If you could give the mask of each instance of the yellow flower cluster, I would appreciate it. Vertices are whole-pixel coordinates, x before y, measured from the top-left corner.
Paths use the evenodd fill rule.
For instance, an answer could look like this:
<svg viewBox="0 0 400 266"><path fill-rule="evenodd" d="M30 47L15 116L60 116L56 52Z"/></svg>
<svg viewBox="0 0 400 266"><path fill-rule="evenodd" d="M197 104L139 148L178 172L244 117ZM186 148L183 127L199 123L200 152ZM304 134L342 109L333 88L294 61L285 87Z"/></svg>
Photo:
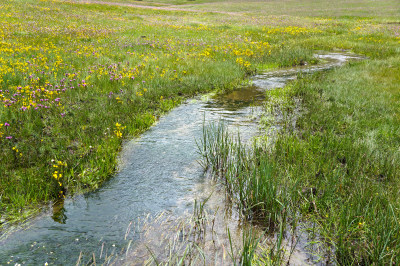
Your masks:
<svg viewBox="0 0 400 266"><path fill-rule="evenodd" d="M303 27L290 26L286 27L281 27L269 29L265 28L262 30L264 31L268 34L285 34L296 35L308 33L313 32L322 32L319 30L314 29L310 29Z"/></svg>
<svg viewBox="0 0 400 266"><path fill-rule="evenodd" d="M116 99L118 103L122 104L124 102L119 98L121 97L117 97L114 99Z"/></svg>
<svg viewBox="0 0 400 266"><path fill-rule="evenodd" d="M236 59L236 63L238 63L238 64L247 68L249 68L251 65L252 64L248 61L242 60L244 59L240 57Z"/></svg>
<svg viewBox="0 0 400 266"><path fill-rule="evenodd" d="M122 134L123 130L127 127L122 127L120 123L117 122L115 125L114 133L118 138L122 138Z"/></svg>
<svg viewBox="0 0 400 266"><path fill-rule="evenodd" d="M12 149L13 150L14 150L17 155L18 153L20 157L22 157L22 153L18 151L20 150L16 149L18 148L14 146Z"/></svg>
<svg viewBox="0 0 400 266"><path fill-rule="evenodd" d="M56 171L55 169L52 175L52 176L57 183L58 186L60 190L59 191L59 196L61 197L65 197L63 188L62 179L63 175L62 173L64 169L64 167L67 167L67 163L65 162L52 160L53 164L53 168L57 169Z"/></svg>
<svg viewBox="0 0 400 266"><path fill-rule="evenodd" d="M360 40L361 40L369 42L378 43L383 43L383 40L382 39L378 39L374 37L361 37L357 39Z"/></svg>
<svg viewBox="0 0 400 266"><path fill-rule="evenodd" d="M148 89L144 88L143 89L141 92L140 90L136 92L136 96L143 96L145 92L146 94L147 90Z"/></svg>

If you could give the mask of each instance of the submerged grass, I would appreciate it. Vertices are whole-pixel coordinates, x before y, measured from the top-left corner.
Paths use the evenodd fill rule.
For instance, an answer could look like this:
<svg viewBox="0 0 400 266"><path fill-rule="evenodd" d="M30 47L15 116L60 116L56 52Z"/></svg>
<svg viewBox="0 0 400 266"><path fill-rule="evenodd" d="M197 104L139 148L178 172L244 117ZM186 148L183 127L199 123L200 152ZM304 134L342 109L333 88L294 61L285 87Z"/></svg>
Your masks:
<svg viewBox="0 0 400 266"><path fill-rule="evenodd" d="M167 213L161 213L153 218L149 216L145 219L137 224L139 229L132 230L140 233L139 238L134 240L132 245L118 254L116 254L105 262L106 265L130 265L134 264L141 265L214 265L212 264L225 265L240 260L239 254L242 249L237 221L230 218L224 210L228 206L218 206L223 208L210 209L210 205L207 201L215 194L211 194L206 199L194 202L194 209L192 214L186 213L177 217ZM213 202L212 206L215 207Z"/></svg>
<svg viewBox="0 0 400 266"><path fill-rule="evenodd" d="M213 193L203 200L195 200L193 213L181 215L177 217L167 213L161 213L153 218L149 216L137 224L141 228L132 231L140 232L139 238L130 243L126 250L122 250L119 254L114 253L103 259L106 265L194 265L268 265L272 263L287 262L291 252L286 252L286 245L283 241L284 230L281 226L278 236L278 246L273 246L260 229L256 228L231 214L236 212L229 203L220 200L224 189L212 182L208 182L213 188ZM98 262L102 259L97 254Z"/></svg>

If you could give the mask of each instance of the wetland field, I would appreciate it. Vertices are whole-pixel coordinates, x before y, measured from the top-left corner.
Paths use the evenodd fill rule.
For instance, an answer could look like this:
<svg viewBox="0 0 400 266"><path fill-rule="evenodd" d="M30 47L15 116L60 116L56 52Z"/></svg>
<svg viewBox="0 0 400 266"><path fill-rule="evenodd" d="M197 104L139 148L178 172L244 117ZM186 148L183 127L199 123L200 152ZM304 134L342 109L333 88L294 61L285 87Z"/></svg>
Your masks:
<svg viewBox="0 0 400 266"><path fill-rule="evenodd" d="M295 264L396 265L400 262L400 2L396 0L263 0L251 1L229 0L7 0L0 3L0 264L97 264L272 265ZM221 222L218 210L229 208L229 222ZM147 220L146 224L129 236L132 223ZM214 230L221 246L210 253L209 242L215 245ZM145 231L150 243L145 249L139 245Z"/></svg>

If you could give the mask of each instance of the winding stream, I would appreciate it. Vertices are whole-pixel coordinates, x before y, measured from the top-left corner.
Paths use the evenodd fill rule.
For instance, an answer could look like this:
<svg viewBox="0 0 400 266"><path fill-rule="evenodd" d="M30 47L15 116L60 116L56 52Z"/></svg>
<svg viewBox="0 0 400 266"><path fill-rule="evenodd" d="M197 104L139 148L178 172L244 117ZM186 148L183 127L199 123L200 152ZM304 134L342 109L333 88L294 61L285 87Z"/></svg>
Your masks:
<svg viewBox="0 0 400 266"><path fill-rule="evenodd" d="M204 171L197 161L199 157L196 142L202 135L203 122L224 120L232 132L239 131L244 140L259 134L257 122L262 113L262 101L266 90L282 87L290 80L296 78L298 72L314 72L342 65L348 60L361 58L352 54L342 53L318 54L317 57L325 62L319 65L280 70L255 76L249 86L222 96L214 97L203 97L189 100L173 110L139 138L124 144L118 173L98 190L66 200L64 204L52 213L50 211L34 219L27 228L18 230L0 243L0 265L13 264L75 264L81 252L87 262L93 252L98 252L100 248L109 253L120 250L128 243L124 238L128 224L149 213L154 214L163 211L179 214L191 210L198 185L205 182Z"/></svg>

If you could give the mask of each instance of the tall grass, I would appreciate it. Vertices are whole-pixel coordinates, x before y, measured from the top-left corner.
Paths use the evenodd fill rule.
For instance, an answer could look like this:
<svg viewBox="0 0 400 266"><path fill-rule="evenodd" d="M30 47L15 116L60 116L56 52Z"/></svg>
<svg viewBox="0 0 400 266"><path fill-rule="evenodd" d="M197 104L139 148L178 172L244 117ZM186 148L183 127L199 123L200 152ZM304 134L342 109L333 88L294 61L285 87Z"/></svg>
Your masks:
<svg viewBox="0 0 400 266"><path fill-rule="evenodd" d="M203 126L203 137L199 143L199 150L203 156L202 164L211 177L223 184L228 201L233 203L234 207L238 209L241 218L244 222L248 222L253 226L242 231L242 248L238 254L240 258L233 264L242 265L280 265L289 262L296 246L294 236L298 234L297 229L299 209L296 204L299 200L298 194L301 189L300 185L288 187L285 180L279 180L275 174L272 158L266 147L248 143L242 144L239 137L231 136L225 124L221 123L211 123ZM316 239L317 235L309 238Z"/></svg>
<svg viewBox="0 0 400 266"><path fill-rule="evenodd" d="M240 137L236 138L232 137L223 123L204 126L203 133L203 138L199 144L203 158L203 165L210 170L213 178L221 181L225 186L229 197L239 208L246 219L261 219L272 223L277 220L277 215L281 213L284 207L279 200L281 192L277 182L272 175L272 167L266 154L260 147L250 149L241 143Z"/></svg>

